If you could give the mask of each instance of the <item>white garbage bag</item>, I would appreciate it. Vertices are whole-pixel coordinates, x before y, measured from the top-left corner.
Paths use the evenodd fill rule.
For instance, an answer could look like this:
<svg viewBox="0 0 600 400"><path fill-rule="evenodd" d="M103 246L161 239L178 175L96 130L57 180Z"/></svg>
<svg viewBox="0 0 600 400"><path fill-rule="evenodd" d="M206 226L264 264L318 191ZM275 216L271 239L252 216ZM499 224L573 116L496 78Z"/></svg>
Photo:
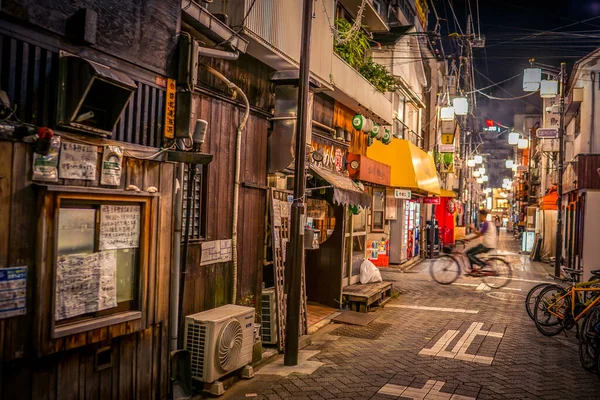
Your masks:
<svg viewBox="0 0 600 400"><path fill-rule="evenodd" d="M370 260L364 259L360 267L360 280L361 284L371 283L376 282L381 282L382 280L381 274L379 270Z"/></svg>

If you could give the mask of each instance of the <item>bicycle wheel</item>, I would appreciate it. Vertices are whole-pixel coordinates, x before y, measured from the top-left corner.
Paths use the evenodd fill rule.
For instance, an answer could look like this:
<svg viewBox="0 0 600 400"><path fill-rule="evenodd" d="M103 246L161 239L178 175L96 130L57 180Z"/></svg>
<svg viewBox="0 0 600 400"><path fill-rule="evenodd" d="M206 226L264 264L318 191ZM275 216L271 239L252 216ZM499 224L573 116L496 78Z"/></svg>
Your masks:
<svg viewBox="0 0 600 400"><path fill-rule="evenodd" d="M545 336L553 336L558 334L564 330L563 322L567 318L570 311L570 297L562 297L566 294L566 290L559 286L555 285L551 285L541 291L536 303L534 313L534 320L536 324L536 328Z"/></svg>
<svg viewBox="0 0 600 400"><path fill-rule="evenodd" d="M433 262L430 267L430 275L435 282L442 284L450 284L457 280L461 272L461 268L457 260L451 256L447 255L442 256Z"/></svg>
<svg viewBox="0 0 600 400"><path fill-rule="evenodd" d="M490 269L494 272L494 276L483 276L482 281L489 287L494 289L498 289L503 287L510 283L512 276L512 269L508 263L504 259L496 257L491 257L486 260L487 266L483 269Z"/></svg>
<svg viewBox="0 0 600 400"><path fill-rule="evenodd" d="M533 287L528 293L526 297L525 304L526 310L530 318L534 321L534 310L536 301L540 294L542 290L548 286L553 285L549 283L542 283Z"/></svg>
<svg viewBox="0 0 600 400"><path fill-rule="evenodd" d="M583 321L582 328L580 332L579 355L581 364L583 368L591 372L595 370L596 364L595 356L596 354L596 348L598 345L598 334L597 329L600 324L600 307L594 307L587 312Z"/></svg>

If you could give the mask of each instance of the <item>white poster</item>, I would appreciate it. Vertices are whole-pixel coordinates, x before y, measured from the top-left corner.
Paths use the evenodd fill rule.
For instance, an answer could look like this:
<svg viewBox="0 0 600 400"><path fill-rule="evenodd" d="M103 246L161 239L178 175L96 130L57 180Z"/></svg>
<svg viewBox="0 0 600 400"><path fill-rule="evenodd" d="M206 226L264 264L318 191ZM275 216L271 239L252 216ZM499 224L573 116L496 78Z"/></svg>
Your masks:
<svg viewBox="0 0 600 400"><path fill-rule="evenodd" d="M114 251L96 253L61 256L57 259L57 269L55 315L57 321L117 306L116 295L116 255Z"/></svg>
<svg viewBox="0 0 600 400"><path fill-rule="evenodd" d="M140 224L140 213L141 207L138 205L102 205L100 211L99 250L105 250L131 248L135 248L139 247Z"/></svg>
<svg viewBox="0 0 600 400"><path fill-rule="evenodd" d="M59 177L63 179L71 179L94 180L96 179L97 160L98 156L97 147L93 146L63 141L61 145L59 169Z"/></svg>

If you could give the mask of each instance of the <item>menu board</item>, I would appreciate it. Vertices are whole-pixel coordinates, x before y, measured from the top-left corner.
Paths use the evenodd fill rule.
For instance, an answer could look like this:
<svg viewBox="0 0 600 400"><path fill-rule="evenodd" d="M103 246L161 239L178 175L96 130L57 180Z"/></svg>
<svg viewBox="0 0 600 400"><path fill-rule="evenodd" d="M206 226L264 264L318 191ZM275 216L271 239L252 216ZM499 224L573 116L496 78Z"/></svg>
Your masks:
<svg viewBox="0 0 600 400"><path fill-rule="evenodd" d="M61 145L59 169L59 177L65 179L96 180L96 174L98 154L98 150L96 146L87 145L63 141Z"/></svg>
<svg viewBox="0 0 600 400"><path fill-rule="evenodd" d="M88 254L79 254L60 256L57 261L56 298L55 311L55 317L57 321L110 308L117 307L116 283L116 251L105 251Z"/></svg>
<svg viewBox="0 0 600 400"><path fill-rule="evenodd" d="M139 247L140 226L140 211L141 207L138 205L101 205L101 211L99 237L99 250L106 250L130 248L135 248Z"/></svg>

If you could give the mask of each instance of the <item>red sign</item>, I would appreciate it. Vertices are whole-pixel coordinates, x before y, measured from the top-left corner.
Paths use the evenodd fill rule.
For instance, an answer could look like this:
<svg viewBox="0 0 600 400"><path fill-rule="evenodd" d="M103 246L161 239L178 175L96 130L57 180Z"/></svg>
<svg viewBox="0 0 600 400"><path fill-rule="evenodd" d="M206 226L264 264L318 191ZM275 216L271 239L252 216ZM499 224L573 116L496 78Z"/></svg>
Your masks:
<svg viewBox="0 0 600 400"><path fill-rule="evenodd" d="M383 186L389 186L391 181L391 167L388 165L371 159L361 154L348 153L348 164L347 168L350 177L355 180L359 180L364 182L368 182Z"/></svg>
<svg viewBox="0 0 600 400"><path fill-rule="evenodd" d="M485 123L486 121L486 126L488 127L492 127L496 124L494 124L494 120L486 120Z"/></svg>
<svg viewBox="0 0 600 400"><path fill-rule="evenodd" d="M440 198L438 197L426 197L424 198L423 199L423 203L426 204L430 204L439 205L440 203Z"/></svg>

